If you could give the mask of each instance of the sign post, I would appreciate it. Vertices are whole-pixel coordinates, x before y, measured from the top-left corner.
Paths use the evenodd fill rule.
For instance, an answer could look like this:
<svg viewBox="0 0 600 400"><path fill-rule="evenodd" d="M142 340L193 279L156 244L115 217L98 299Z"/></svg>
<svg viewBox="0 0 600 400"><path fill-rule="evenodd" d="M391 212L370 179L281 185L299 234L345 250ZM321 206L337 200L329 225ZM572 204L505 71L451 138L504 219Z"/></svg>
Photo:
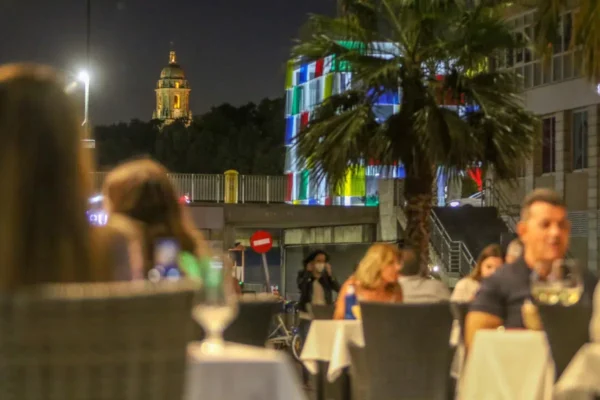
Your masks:
<svg viewBox="0 0 600 400"><path fill-rule="evenodd" d="M266 254L273 246L273 240L272 236L269 232L263 231L257 231L250 237L250 243L253 250L258 253L261 254L263 267L267 288L267 292L271 294L271 289L270 276L267 263Z"/></svg>

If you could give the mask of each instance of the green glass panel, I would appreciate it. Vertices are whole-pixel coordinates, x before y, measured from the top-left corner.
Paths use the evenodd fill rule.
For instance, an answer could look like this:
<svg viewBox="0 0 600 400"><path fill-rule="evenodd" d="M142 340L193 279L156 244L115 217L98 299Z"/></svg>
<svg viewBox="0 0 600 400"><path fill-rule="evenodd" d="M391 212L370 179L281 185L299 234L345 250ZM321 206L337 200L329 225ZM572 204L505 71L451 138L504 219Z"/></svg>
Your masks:
<svg viewBox="0 0 600 400"><path fill-rule="evenodd" d="M293 88L292 101L292 114L294 115L299 114L301 109L302 93L302 87L298 86L297 86Z"/></svg>
<svg viewBox="0 0 600 400"><path fill-rule="evenodd" d="M305 169L301 172L299 190L299 194L298 199L301 200L305 200L308 198L309 186L309 171Z"/></svg>

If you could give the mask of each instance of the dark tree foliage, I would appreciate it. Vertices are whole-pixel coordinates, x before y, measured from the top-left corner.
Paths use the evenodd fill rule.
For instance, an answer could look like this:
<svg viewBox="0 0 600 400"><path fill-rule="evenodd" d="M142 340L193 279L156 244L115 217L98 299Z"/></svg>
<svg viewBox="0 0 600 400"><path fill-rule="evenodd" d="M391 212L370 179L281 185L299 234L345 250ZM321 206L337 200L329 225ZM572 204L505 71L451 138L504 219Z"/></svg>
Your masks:
<svg viewBox="0 0 600 400"><path fill-rule="evenodd" d="M284 143L284 100L279 99L264 99L257 104L251 103L238 107L225 104L213 108L208 112L195 118L187 128L181 120L165 126L156 120L145 122L134 119L130 122L96 127L94 133L96 141L96 159L98 170L105 171L126 160L142 156L149 156L162 163L173 172L184 173L222 173L227 170L234 169L243 174L254 174L275 175L282 174L285 154Z"/></svg>

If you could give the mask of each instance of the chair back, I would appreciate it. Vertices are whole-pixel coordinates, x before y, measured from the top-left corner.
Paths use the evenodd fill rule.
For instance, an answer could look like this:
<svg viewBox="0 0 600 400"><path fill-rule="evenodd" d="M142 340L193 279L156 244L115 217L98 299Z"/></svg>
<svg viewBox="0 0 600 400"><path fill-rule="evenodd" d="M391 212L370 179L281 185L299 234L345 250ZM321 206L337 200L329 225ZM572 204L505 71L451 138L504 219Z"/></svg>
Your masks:
<svg viewBox="0 0 600 400"><path fill-rule="evenodd" d="M234 320L226 329L223 336L226 341L253 346L264 347L269 335L269 330L273 321L273 317L280 308L280 303L273 301L241 301L239 304L238 314ZM199 327L199 333L197 337L202 340L205 335L203 328Z"/></svg>
<svg viewBox="0 0 600 400"><path fill-rule="evenodd" d="M538 306L539 312L546 335L555 364L556 380L560 377L573 357L582 346L590 341L589 334L589 327L593 310L590 305L577 304L573 306L567 307L559 305L548 305L540 304Z"/></svg>
<svg viewBox="0 0 600 400"><path fill-rule="evenodd" d="M112 400L116 399L139 400L180 399L183 395L188 344L192 338L194 324L191 315L196 284L189 282L151 284L143 281L138 283L126 282L99 284L48 285L10 295L0 296L0 399L5 400L35 400L48 399L75 400L83 399Z"/></svg>
<svg viewBox="0 0 600 400"><path fill-rule="evenodd" d="M312 308L313 316L315 320L332 320L333 318L334 313L335 309L335 305L313 305Z"/></svg>
<svg viewBox="0 0 600 400"><path fill-rule="evenodd" d="M457 302L451 302L451 310L454 317L459 323L460 327L460 334L462 342L464 343L464 337L466 317L469 311L470 303L464 302L459 303Z"/></svg>
<svg viewBox="0 0 600 400"><path fill-rule="evenodd" d="M361 304L366 356L369 374L369 398L374 400L415 399L445 400L450 379L449 372L451 354L449 342L453 319L448 303L407 304L374 303L368 302Z"/></svg>

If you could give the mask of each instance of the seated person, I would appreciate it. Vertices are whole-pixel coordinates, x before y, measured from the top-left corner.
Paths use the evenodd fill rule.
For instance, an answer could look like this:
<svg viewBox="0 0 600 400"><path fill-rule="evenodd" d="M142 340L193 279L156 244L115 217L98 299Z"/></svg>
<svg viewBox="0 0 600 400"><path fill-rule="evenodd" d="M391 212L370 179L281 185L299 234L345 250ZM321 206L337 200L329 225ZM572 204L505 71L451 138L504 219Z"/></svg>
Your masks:
<svg viewBox="0 0 600 400"><path fill-rule="evenodd" d="M462 278L456 285L451 297L451 302L463 303L467 303L473 300L479 289L482 280L492 275L503 263L502 252L500 246L493 244L483 249L479 256L475 267L469 276Z"/></svg>
<svg viewBox="0 0 600 400"><path fill-rule="evenodd" d="M565 204L557 193L549 189L537 189L525 198L521 211L521 218L517 228L518 235L524 246L524 255L513 263L505 265L482 283L479 291L471 305L466 321L465 340L467 348L471 345L478 329L494 329L501 326L508 328L525 328L522 316L522 307L526 300L531 299L530 286L530 275L534 267L538 271L549 271L552 263L565 257L569 243L570 225ZM587 304L591 304L594 291L598 280L587 268L583 268L584 291L580 301Z"/></svg>
<svg viewBox="0 0 600 400"><path fill-rule="evenodd" d="M357 299L362 302L366 301L389 302L402 302L402 289L398 281L399 273L401 266L402 258L402 254L396 246L390 244L378 243L371 246L361 261L355 273L343 284L335 305L334 319L344 319L345 313L345 298L349 285L354 286Z"/></svg>
<svg viewBox="0 0 600 400"><path fill-rule="evenodd" d="M405 249L402 254L403 258L399 281L402 287L403 299L404 303L432 303L444 301L448 301L450 297L450 292L447 285L439 280L428 277L421 267L417 255L413 250Z"/></svg>

